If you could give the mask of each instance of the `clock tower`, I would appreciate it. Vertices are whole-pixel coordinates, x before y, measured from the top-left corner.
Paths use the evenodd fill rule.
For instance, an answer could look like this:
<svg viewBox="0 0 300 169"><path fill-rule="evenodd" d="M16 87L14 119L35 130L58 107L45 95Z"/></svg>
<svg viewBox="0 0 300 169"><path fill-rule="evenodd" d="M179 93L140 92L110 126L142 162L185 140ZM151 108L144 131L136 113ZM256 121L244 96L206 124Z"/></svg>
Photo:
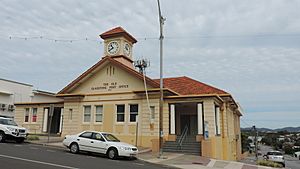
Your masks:
<svg viewBox="0 0 300 169"><path fill-rule="evenodd" d="M132 48L134 43L138 42L137 41L133 36L128 33L121 27L117 27L101 34L100 36L104 41L104 56L102 57L111 57L124 64L132 68L133 68Z"/></svg>

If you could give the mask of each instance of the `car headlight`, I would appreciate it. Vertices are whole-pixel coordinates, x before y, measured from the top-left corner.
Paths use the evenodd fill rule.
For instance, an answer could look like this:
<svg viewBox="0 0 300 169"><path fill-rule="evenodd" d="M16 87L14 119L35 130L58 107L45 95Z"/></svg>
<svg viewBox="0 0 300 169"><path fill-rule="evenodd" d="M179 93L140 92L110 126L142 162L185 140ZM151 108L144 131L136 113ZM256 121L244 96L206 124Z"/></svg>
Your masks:
<svg viewBox="0 0 300 169"><path fill-rule="evenodd" d="M8 130L12 132L14 132L16 129L9 127L7 127Z"/></svg>
<svg viewBox="0 0 300 169"><path fill-rule="evenodd" d="M128 151L132 150L132 148L130 147L119 147L120 149Z"/></svg>

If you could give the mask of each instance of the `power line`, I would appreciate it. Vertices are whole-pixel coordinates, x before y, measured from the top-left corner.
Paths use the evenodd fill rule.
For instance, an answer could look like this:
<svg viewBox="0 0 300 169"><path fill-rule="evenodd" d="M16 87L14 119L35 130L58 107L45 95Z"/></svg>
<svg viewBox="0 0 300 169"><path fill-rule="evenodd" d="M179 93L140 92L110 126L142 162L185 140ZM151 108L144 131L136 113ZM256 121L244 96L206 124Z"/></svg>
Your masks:
<svg viewBox="0 0 300 169"><path fill-rule="evenodd" d="M221 39L230 39L243 38L258 38L277 37L297 38L300 38L300 34L256 34L252 35L251 34L247 35L216 35L190 36L166 36L163 38L171 40L176 39L214 39L212 38ZM70 42L68 43L83 41L89 41L98 42L102 43L102 40L93 38L86 37L72 38L63 38L44 36L39 36L19 35L0 35L0 38L5 39L13 40L17 39L28 40L46 40L56 42ZM139 37L136 39L141 40L159 40L159 38L157 37Z"/></svg>

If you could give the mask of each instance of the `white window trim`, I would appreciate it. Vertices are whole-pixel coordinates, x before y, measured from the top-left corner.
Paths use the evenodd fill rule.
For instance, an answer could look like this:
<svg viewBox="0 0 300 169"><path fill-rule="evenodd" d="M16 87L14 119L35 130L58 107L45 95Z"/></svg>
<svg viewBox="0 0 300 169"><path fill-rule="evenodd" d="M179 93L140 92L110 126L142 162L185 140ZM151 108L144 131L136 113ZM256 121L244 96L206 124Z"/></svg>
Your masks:
<svg viewBox="0 0 300 169"><path fill-rule="evenodd" d="M35 124L36 122L37 124L38 112L38 108L36 107L32 107L31 110L31 115L32 113L31 117L31 121L30 119L31 123ZM36 109L36 120L37 121L33 122L33 110Z"/></svg>
<svg viewBox="0 0 300 169"><path fill-rule="evenodd" d="M82 117L82 124L90 124L91 123L93 119L92 118L93 106L91 105L83 105L82 110L83 110ZM89 122L85 122L84 119L85 111L85 107L88 107L86 106L90 106L91 109L90 114L90 121Z"/></svg>
<svg viewBox="0 0 300 169"><path fill-rule="evenodd" d="M104 113L103 109L104 111L104 106L100 104L98 105L94 105L94 121L93 119L95 125L96 124L103 124L104 115L103 111ZM102 114L101 112L102 116L102 120L101 118L102 121L100 122L96 122L96 117L97 111L96 113L97 109L96 107L98 106L102 106Z"/></svg>
<svg viewBox="0 0 300 169"><path fill-rule="evenodd" d="M118 124L125 124L126 120L127 120L126 115L126 109L127 111L126 106L127 108L126 104L115 104L115 123ZM120 105L124 105L124 121L120 122L117 121L117 114L118 116L117 111L117 106Z"/></svg>
<svg viewBox="0 0 300 169"><path fill-rule="evenodd" d="M27 124L30 123L30 117L31 119L30 115L30 108L24 108L23 121L23 123ZM25 117L26 109L28 109L29 110L28 113L28 120L29 121L25 122Z"/></svg>
<svg viewBox="0 0 300 169"><path fill-rule="evenodd" d="M139 119L140 109L140 105L137 103L131 103L129 104L128 105L128 122L131 124L135 124L139 121L138 117ZM136 117L137 115L136 121L131 122L130 119L130 114L131 116L130 112L131 114L130 109L130 105L138 105L138 111Z"/></svg>

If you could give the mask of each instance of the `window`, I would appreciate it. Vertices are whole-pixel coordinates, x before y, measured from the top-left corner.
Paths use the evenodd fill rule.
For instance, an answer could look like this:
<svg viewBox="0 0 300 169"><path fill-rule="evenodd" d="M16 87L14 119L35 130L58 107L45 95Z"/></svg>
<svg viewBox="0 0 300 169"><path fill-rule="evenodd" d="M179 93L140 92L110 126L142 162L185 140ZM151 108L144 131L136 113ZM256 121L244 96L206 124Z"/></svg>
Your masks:
<svg viewBox="0 0 300 169"><path fill-rule="evenodd" d="M103 110L103 106L96 106L95 118L95 122L102 122Z"/></svg>
<svg viewBox="0 0 300 169"><path fill-rule="evenodd" d="M130 122L136 122L137 121L138 109L138 105L136 104L131 104L133 105L129 105L130 111Z"/></svg>
<svg viewBox="0 0 300 169"><path fill-rule="evenodd" d="M37 120L37 108L32 108L32 122L36 122Z"/></svg>
<svg viewBox="0 0 300 169"><path fill-rule="evenodd" d="M25 112L24 116L25 114L24 121L25 122L29 122L29 111L30 109L29 108L25 108Z"/></svg>
<svg viewBox="0 0 300 169"><path fill-rule="evenodd" d="M124 122L125 121L125 117L124 119L125 115L125 105L117 105L117 122Z"/></svg>
<svg viewBox="0 0 300 169"><path fill-rule="evenodd" d="M72 120L73 110L74 109L69 109L69 120Z"/></svg>
<svg viewBox="0 0 300 169"><path fill-rule="evenodd" d="M155 106L150 106L150 114L151 112L150 116L150 120L154 121L155 119Z"/></svg>
<svg viewBox="0 0 300 169"><path fill-rule="evenodd" d="M92 138L93 139L103 141L105 141L103 137L102 137L100 133L93 133Z"/></svg>
<svg viewBox="0 0 300 169"><path fill-rule="evenodd" d="M78 137L88 138L91 138L92 134L92 132L85 132L83 133Z"/></svg>
<svg viewBox="0 0 300 169"><path fill-rule="evenodd" d="M84 106L84 121L82 122L90 122L91 120L91 106Z"/></svg>

